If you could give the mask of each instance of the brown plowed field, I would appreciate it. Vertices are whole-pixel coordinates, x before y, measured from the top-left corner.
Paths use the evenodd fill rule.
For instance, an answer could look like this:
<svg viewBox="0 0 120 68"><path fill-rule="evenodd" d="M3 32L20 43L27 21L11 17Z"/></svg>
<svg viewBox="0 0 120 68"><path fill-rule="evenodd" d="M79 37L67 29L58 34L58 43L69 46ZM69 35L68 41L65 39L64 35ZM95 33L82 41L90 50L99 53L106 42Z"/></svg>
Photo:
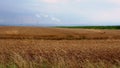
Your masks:
<svg viewBox="0 0 120 68"><path fill-rule="evenodd" d="M105 30L85 29L74 29L62 28L58 28L32 27L0 27L0 67L1 65L6 66L2 68L6 68L9 66L16 66L13 68L119 68L120 66L120 30Z"/></svg>

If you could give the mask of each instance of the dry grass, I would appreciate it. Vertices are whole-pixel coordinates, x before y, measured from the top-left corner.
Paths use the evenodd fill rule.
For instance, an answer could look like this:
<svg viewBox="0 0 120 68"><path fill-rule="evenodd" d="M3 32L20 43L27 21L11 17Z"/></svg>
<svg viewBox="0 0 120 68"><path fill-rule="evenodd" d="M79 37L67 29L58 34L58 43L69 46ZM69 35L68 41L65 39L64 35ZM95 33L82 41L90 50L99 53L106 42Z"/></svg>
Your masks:
<svg viewBox="0 0 120 68"><path fill-rule="evenodd" d="M51 43L51 40L0 40L1 45L0 52L0 59L2 64L8 64L12 62L14 63L21 68L25 67L23 68L30 68L29 66L37 66L43 68L42 66L50 66L45 68L50 68L56 66L58 66L54 68L60 67L61 68L65 68L63 66L70 68L78 68L82 67L82 64L84 67L84 63L90 65L85 61L88 60L92 63L98 63L102 61L104 64L109 65L113 65L113 64L117 65L119 60L120 60L120 40L85 40L66 40L60 40L62 41L53 40ZM107 67L109 68L111 66ZM34 67L30 67L32 68Z"/></svg>
<svg viewBox="0 0 120 68"><path fill-rule="evenodd" d="M120 68L120 38L119 40L120 36L119 34L120 32L119 30L101 30L75 29L70 29L50 28L43 28L39 28L27 27L29 28L23 27L24 28L18 27L0 27L0 39L0 68ZM84 37L81 39L75 39L79 37ZM60 38L64 38L65 39L60 39ZM67 38L72 38L71 39L72 40L69 39ZM11 32L10 34L10 30L12 30ZM36 38L41 37L38 39ZM17 38L12 38L15 37ZM70 37L75 37L73 38ZM104 38L107 37L109 38ZM34 37L35 35L35 39Z"/></svg>
<svg viewBox="0 0 120 68"><path fill-rule="evenodd" d="M102 30L86 29L69 29L65 28L67 29L63 28L47 28L31 27L0 27L0 39L37 39L41 40L39 39L50 40L82 40L87 39L89 40L94 39L98 40L99 39L120 39L120 30Z"/></svg>

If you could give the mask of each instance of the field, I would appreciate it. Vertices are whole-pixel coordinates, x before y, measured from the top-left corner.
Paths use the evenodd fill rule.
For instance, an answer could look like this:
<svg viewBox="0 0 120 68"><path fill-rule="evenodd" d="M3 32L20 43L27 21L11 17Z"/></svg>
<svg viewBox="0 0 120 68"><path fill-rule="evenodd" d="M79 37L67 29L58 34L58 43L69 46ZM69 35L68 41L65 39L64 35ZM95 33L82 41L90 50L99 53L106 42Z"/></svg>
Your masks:
<svg viewBox="0 0 120 68"><path fill-rule="evenodd" d="M120 30L113 30L103 29L105 30L99 29L81 29L77 28L75 29L63 28L59 28L31 27L2 27L1 25L0 30L0 68L120 68Z"/></svg>

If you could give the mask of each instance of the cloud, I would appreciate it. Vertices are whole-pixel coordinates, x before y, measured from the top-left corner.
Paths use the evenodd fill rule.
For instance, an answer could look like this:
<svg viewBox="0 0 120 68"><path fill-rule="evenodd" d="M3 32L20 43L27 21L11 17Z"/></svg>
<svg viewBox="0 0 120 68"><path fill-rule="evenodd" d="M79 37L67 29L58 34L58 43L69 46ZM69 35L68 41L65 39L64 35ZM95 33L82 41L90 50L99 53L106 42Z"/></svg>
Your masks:
<svg viewBox="0 0 120 68"><path fill-rule="evenodd" d="M120 0L105 0L109 3L118 4L120 4Z"/></svg>
<svg viewBox="0 0 120 68"><path fill-rule="evenodd" d="M58 3L62 1L58 0L42 0L43 2L50 3Z"/></svg>
<svg viewBox="0 0 120 68"><path fill-rule="evenodd" d="M46 14L36 14L34 15L38 18L42 17L47 18L50 16Z"/></svg>
<svg viewBox="0 0 120 68"><path fill-rule="evenodd" d="M49 16L50 15L45 15L44 13L43 17L48 18Z"/></svg>
<svg viewBox="0 0 120 68"><path fill-rule="evenodd" d="M42 2L50 4L54 4L59 3L65 1L63 0L39 0L37 1Z"/></svg>
<svg viewBox="0 0 120 68"><path fill-rule="evenodd" d="M120 10L119 8L115 8L117 9L105 10L101 11L92 13L93 14L89 16L89 19L93 21L106 22L120 22L120 12L119 14Z"/></svg>
<svg viewBox="0 0 120 68"><path fill-rule="evenodd" d="M9 19L11 22L15 22L13 21L16 20L15 23L25 22L28 23L36 22L40 21L40 23L44 22L44 23L59 22L62 20L63 23L70 22L74 24L75 23L85 22L89 22L93 21L97 23L98 22L120 22L120 0L22 0L18 1L14 0L13 1L7 0L1 0L0 3L0 18L1 16L0 22L9 22ZM21 19L17 18L18 14L20 16L22 16L22 14L26 16L27 17L22 17ZM6 20L1 20L4 19ZM42 13L44 14L41 14ZM25 19L22 19L23 18Z"/></svg>
<svg viewBox="0 0 120 68"><path fill-rule="evenodd" d="M73 0L75 1L71 0L39 0L46 3L53 4L63 3L67 3L76 2L80 2L84 0Z"/></svg>
<svg viewBox="0 0 120 68"><path fill-rule="evenodd" d="M57 18L53 17L51 17L52 22L53 21L60 22L61 20Z"/></svg>
<svg viewBox="0 0 120 68"><path fill-rule="evenodd" d="M51 16L47 14L35 14L35 15L37 18L41 18L41 22L43 20L47 20L55 22L60 22L61 20L56 17Z"/></svg>
<svg viewBox="0 0 120 68"><path fill-rule="evenodd" d="M34 15L38 18L42 17L38 14Z"/></svg>

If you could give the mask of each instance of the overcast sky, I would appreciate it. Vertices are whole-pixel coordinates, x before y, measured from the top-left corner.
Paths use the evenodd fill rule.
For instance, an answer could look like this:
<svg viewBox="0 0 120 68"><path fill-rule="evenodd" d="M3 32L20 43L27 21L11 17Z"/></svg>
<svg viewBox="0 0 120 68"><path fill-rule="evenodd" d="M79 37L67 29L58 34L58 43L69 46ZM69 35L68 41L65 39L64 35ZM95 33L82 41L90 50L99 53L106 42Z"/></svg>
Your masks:
<svg viewBox="0 0 120 68"><path fill-rule="evenodd" d="M120 25L120 0L0 0L0 25L36 25L45 26L49 26L54 25L52 26L59 25L94 25Z"/></svg>

